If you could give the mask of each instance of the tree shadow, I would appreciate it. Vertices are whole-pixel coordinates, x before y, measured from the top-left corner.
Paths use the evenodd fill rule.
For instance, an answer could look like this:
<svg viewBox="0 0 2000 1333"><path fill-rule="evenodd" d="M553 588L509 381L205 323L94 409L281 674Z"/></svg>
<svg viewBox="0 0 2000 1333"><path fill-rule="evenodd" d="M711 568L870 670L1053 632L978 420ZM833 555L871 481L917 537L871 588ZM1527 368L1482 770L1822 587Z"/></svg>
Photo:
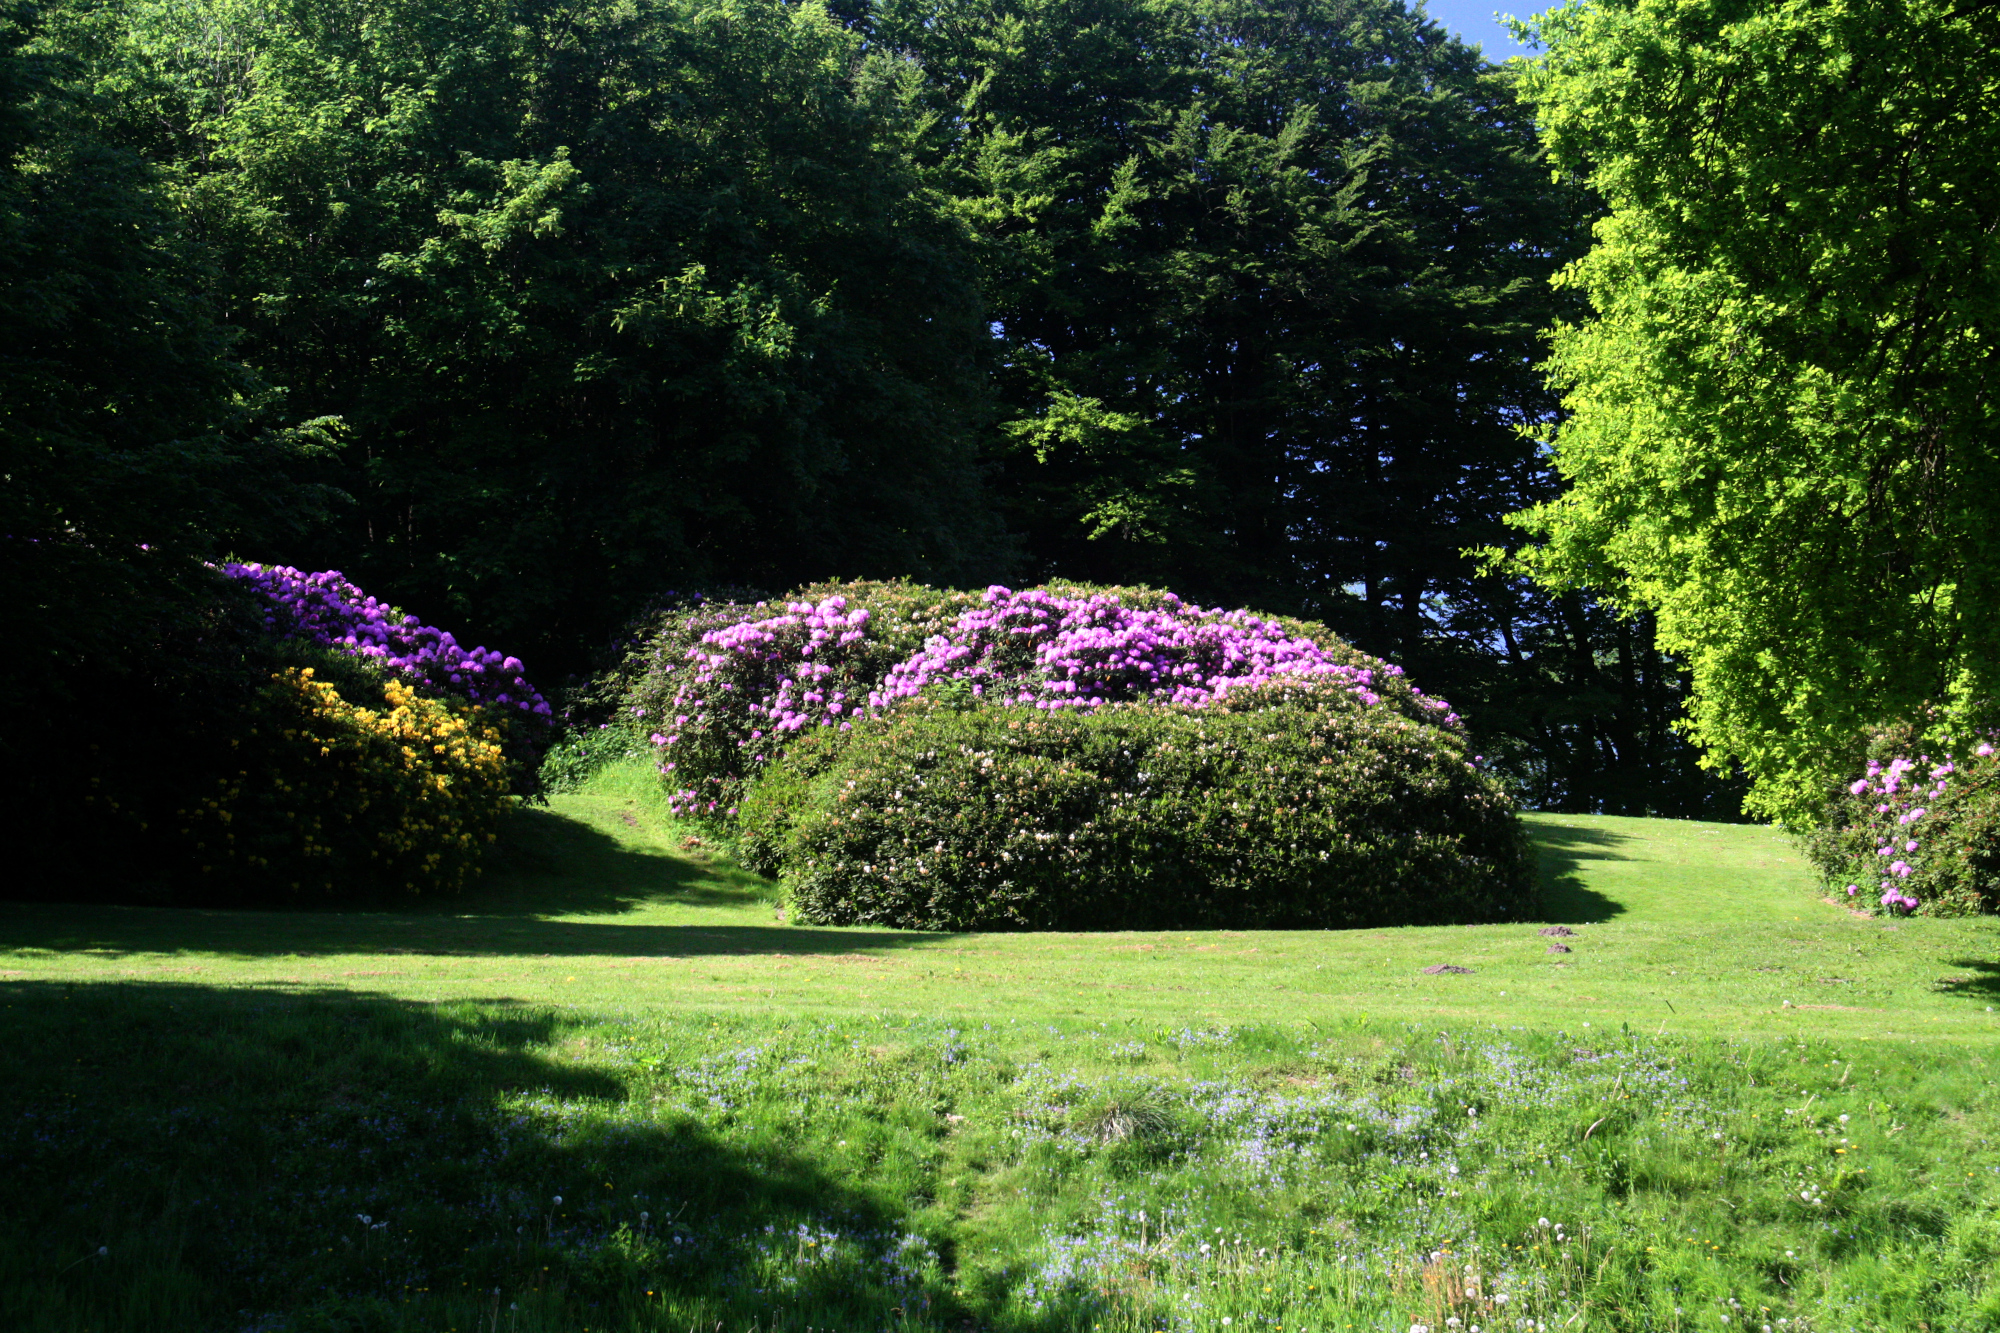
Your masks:
<svg viewBox="0 0 2000 1333"><path fill-rule="evenodd" d="M1948 966L1976 974L1972 976L1940 979L1936 984L1936 989L1943 994L1961 995L1980 1000L1990 1000L2000 997L2000 962L1989 960L1958 959L1949 961Z"/></svg>
<svg viewBox="0 0 2000 1333"><path fill-rule="evenodd" d="M663 848L629 845L582 821L547 809L527 807L512 813L492 862L479 884L460 897L415 905L418 911L494 915L604 914L630 911L651 902L667 901L700 906L733 906L777 901L777 885L700 849L682 855ZM647 827L637 810L620 812L635 831Z"/></svg>
<svg viewBox="0 0 2000 1333"><path fill-rule="evenodd" d="M366 906L338 903L214 907L87 903L0 903L0 949L103 954L205 952L234 957L384 955L688 958L734 955L851 955L937 942L944 937L926 932L730 924L664 925L641 922L548 920L553 914L615 916L658 904L721 908L773 905L776 886L702 850L688 856L624 842L589 824L544 809L518 811L494 870L480 886L462 895Z"/></svg>
<svg viewBox="0 0 2000 1333"><path fill-rule="evenodd" d="M273 1325L309 1313L311 1328L487 1327L487 1307L540 1312L532 1327L658 1328L696 1313L741 1327L763 1311L811 1311L821 1328L903 1326L906 1313L954 1314L935 1256L906 1231L903 1201L863 1182L837 1180L810 1157L807 1134L726 1133L730 1112L659 1111L706 1097L663 1090L707 1075L693 1036L652 1062L597 1049L595 1068L546 1057L582 1019L497 1005L440 1007L374 995L164 985L0 982L9 1040L0 1046L0 1161L11 1201L0 1210L0 1327L170 1330Z"/></svg>
<svg viewBox="0 0 2000 1333"><path fill-rule="evenodd" d="M1608 896L1587 887L1581 872L1587 863L1627 860L1615 849L1632 839L1608 829L1537 823L1527 824L1528 835L1537 853L1544 919L1551 922L1579 924L1605 922L1623 914L1627 909Z"/></svg>
<svg viewBox="0 0 2000 1333"><path fill-rule="evenodd" d="M701 848L680 854L637 837L626 842L586 822L546 808L525 806L508 814L478 882L462 893L424 896L362 892L334 897L281 896L275 889L266 901L205 897L202 884L136 874L99 876L86 885L60 878L21 876L6 883L1 901L233 908L272 913L324 911L331 908L427 915L478 913L491 915L610 914L630 911L652 902L669 901L698 906L737 906L777 900L777 885ZM652 832L637 810L620 812L636 833Z"/></svg>
<svg viewBox="0 0 2000 1333"><path fill-rule="evenodd" d="M827 956L868 954L949 939L941 934L861 928L657 924L543 920L513 916L450 916L379 912L298 912L51 905L0 906L0 952L29 950L106 955L199 952L234 957L377 955L602 957L679 959L737 955Z"/></svg>

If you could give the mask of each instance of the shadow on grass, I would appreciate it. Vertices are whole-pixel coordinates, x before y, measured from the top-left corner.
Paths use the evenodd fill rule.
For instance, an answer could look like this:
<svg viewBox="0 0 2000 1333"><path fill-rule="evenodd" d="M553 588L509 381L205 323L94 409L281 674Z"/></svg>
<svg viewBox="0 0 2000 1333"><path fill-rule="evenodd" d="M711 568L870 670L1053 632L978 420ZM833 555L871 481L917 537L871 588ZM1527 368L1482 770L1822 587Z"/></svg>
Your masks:
<svg viewBox="0 0 2000 1333"><path fill-rule="evenodd" d="M946 936L908 931L818 929L780 926L686 926L550 921L504 916L436 916L366 912L273 912L51 905L0 905L0 952L26 950L106 954L203 952L235 957L378 955L694 958L736 955L852 955L938 942Z"/></svg>
<svg viewBox="0 0 2000 1333"><path fill-rule="evenodd" d="M1942 979L1937 984L1937 990L1943 994L1961 995L1980 1000L1993 1000L2000 997L2000 963L1992 960L1958 959L1950 961L1947 965L1977 975Z"/></svg>
<svg viewBox="0 0 2000 1333"><path fill-rule="evenodd" d="M582 821L550 810L531 807L514 812L491 866L480 884L460 898L420 906L425 910L458 913L533 915L625 912L656 900L717 907L775 901L777 886L724 861L709 859L704 852L680 856L666 849L630 846ZM635 830L646 828L636 811L625 815Z"/></svg>
<svg viewBox="0 0 2000 1333"><path fill-rule="evenodd" d="M11 1200L0 1214L0 1325L15 1333L88 1328L160 1331L268 1326L392 1330L496 1325L525 1330L590 1326L645 1330L783 1312L826 1328L902 1326L904 1313L949 1316L940 1277L903 1233L898 1201L827 1176L796 1135L722 1134L690 1116L652 1113L653 1073L583 1068L544 1057L575 1019L494 1005L446 1009L370 995L148 985L76 985L0 982L0 1164ZM700 1050L667 1051L654 1065L700 1067Z"/></svg>
<svg viewBox="0 0 2000 1333"><path fill-rule="evenodd" d="M1547 824L1538 821L1527 823L1527 830L1538 857L1544 920L1557 923L1592 923L1608 921L1625 912L1625 906L1585 885L1583 871L1589 863L1626 860L1616 849L1631 840L1628 836L1607 829Z"/></svg>
<svg viewBox="0 0 2000 1333"><path fill-rule="evenodd" d="M654 848L627 845L597 828L548 810L520 811L493 872L473 891L448 899L405 900L383 908L331 903L220 908L82 904L0 904L0 949L109 954L204 952L239 957L377 955L693 958L734 955L847 955L935 942L942 937L921 932L832 930L772 925L672 925L538 919L546 914L615 914L662 902L711 907L754 907L772 902L774 886L723 861L699 861Z"/></svg>

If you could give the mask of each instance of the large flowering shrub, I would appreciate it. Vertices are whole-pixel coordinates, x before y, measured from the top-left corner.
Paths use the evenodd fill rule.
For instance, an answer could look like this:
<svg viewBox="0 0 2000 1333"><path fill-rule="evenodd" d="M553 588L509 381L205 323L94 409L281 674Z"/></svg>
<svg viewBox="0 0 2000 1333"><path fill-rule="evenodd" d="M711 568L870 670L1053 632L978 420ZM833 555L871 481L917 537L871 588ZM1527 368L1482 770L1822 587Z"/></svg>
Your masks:
<svg viewBox="0 0 2000 1333"><path fill-rule="evenodd" d="M333 894L450 892L462 888L477 871L503 813L511 807L510 776L492 706L425 697L400 678L381 680L379 700L349 697L368 690L369 678L356 673L341 687L307 667L279 671L260 693L243 734L232 739L231 770L177 815L201 893L239 898Z"/></svg>
<svg viewBox="0 0 2000 1333"><path fill-rule="evenodd" d="M1828 885L1840 899L1879 914L1957 916L1991 912L2000 907L2000 758L1992 742L1980 742L1958 759L1893 753L1897 737L1888 737L1877 755L1831 806L1819 830L1806 839L1806 850Z"/></svg>
<svg viewBox="0 0 2000 1333"><path fill-rule="evenodd" d="M997 586L986 590L983 606L964 613L950 632L931 639L918 654L894 668L869 703L876 709L917 694L938 681L964 681L975 695L994 694L996 701L1045 709L1097 708L1113 703L1144 701L1201 706L1239 687L1281 677L1313 676L1333 679L1367 705L1384 701L1379 689L1402 677L1401 669L1376 660L1357 661L1278 621L1241 610L1202 609L1165 593L1156 608L1128 605L1118 590L1071 595L1039 588L1016 592ZM1402 693L1421 711L1448 725L1457 721L1447 705L1405 685Z"/></svg>
<svg viewBox="0 0 2000 1333"><path fill-rule="evenodd" d="M482 647L464 648L449 634L368 595L337 571L304 572L290 567L231 563L223 572L257 591L269 605L265 623L275 634L300 636L313 643L359 656L396 674L428 697L456 696L488 710L489 717L503 724L513 747L529 762L544 749L553 726L551 706L528 681L520 659Z"/></svg>
<svg viewBox="0 0 2000 1333"><path fill-rule="evenodd" d="M953 707L920 702L853 734L831 752L807 746L751 793L747 822L767 828L766 790L798 803L780 828L776 859L800 920L941 929L1296 928L1528 919L1536 899L1532 863L1511 800L1469 761L1460 734L1360 700L1345 676L1328 673L1243 686L1224 707L1111 703L1099 708ZM802 792L787 792L786 771L803 758L817 771Z"/></svg>
<svg viewBox="0 0 2000 1333"><path fill-rule="evenodd" d="M632 713L647 718L678 813L734 818L746 785L803 734L852 732L918 696L951 697L1058 712L1135 702L1201 707L1242 688L1278 679L1316 679L1361 705L1450 728L1459 721L1444 701L1427 698L1403 679L1400 669L1357 652L1317 627L1235 611L1199 608L1153 590L1056 586L1019 592L995 586L978 597L899 585L866 584L813 588L780 605L708 607L677 636L662 635L652 671L633 693Z"/></svg>
<svg viewBox="0 0 2000 1333"><path fill-rule="evenodd" d="M781 601L708 601L669 609L658 618L644 642L617 671L631 681L614 725L638 726L656 751L677 811L685 815L732 818L749 781L807 730L837 732L866 714L855 705L930 637L954 625L961 612L978 603L977 595L903 582L856 582L812 585Z"/></svg>

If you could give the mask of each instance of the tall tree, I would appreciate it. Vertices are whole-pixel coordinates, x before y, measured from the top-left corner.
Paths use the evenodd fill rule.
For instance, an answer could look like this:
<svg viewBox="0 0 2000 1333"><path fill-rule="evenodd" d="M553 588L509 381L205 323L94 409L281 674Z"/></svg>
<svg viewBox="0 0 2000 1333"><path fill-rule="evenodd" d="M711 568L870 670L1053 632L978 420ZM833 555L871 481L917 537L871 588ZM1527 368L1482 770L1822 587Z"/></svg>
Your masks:
<svg viewBox="0 0 2000 1333"><path fill-rule="evenodd" d="M273 394L232 355L230 334L215 308L214 282L163 197L149 164L111 134L104 103L92 96L77 61L48 46L41 9L19 3L0 10L0 479L0 577L14 605L17 645L0 667L26 697L59 697L79 666L146 656L145 640L128 632L140 608L160 603L224 542L293 527L316 512L312 496L289 486L285 466L325 440L319 429L273 433L260 420Z"/></svg>
<svg viewBox="0 0 2000 1333"><path fill-rule="evenodd" d="M1556 406L1535 370L1545 326L1566 306L1547 280L1581 245L1583 197L1552 182L1513 78L1395 0L884 0L868 20L873 42L921 58L937 123L931 143L985 249L988 292L1002 344L999 495L1026 542L1032 574L1168 584L1198 597L1314 614L1460 704L1537 801L1642 813L1713 813L1715 785L1690 778L1691 752L1667 731L1679 694L1673 665L1583 598L1550 599L1519 578L1487 575L1466 548L1513 539L1501 517L1556 494L1560 483L1528 428L1547 421Z"/></svg>
<svg viewBox="0 0 2000 1333"><path fill-rule="evenodd" d="M203 660L228 650L202 640L216 597L205 561L238 541L272 540L317 518L327 497L295 482L297 470L329 442L326 422L277 429L275 395L234 357L209 271L144 159L118 139L108 103L93 94L85 66L49 35L46 11L23 3L0 8L0 583L9 598L10 649L0 656L0 693L9 703L0 734L0 812L23 836L9 837L11 891L46 892L54 876L88 874L119 839L132 790L178 778L171 714L208 684Z"/></svg>
<svg viewBox="0 0 2000 1333"><path fill-rule="evenodd" d="M138 0L118 16L83 9L77 24L117 23L125 32L121 82L133 137L171 167L180 202L227 265L245 354L304 410L340 413L353 441L339 478L358 504L316 552L390 595L533 650L544 672L575 664L580 648L657 589L715 577L777 585L832 573L977 577L997 557L999 529L984 503L973 447L986 407L985 329L969 239L911 162L913 66L869 52L818 4L505 0Z"/></svg>
<svg viewBox="0 0 2000 1333"><path fill-rule="evenodd" d="M1551 586L1584 587L1655 618L1659 640L1692 668L1691 732L1715 763L1742 763L1754 781L1753 808L1794 822L1810 818L1824 786L1857 756L1868 725L1913 720L1941 744L1988 720L2000 667L2000 461L1995 390L2000 384L2000 10L1989 4L1826 0L1778 6L1735 0L1594 0L1553 11L1540 21L1549 56L1523 83L1558 167L1598 192L1608 209L1591 252L1566 275L1595 313L1560 331L1550 367L1569 410L1553 441L1569 489L1522 520L1543 542L1531 564Z"/></svg>
<svg viewBox="0 0 2000 1333"><path fill-rule="evenodd" d="M1517 430L1552 408L1532 370L1539 330L1556 308L1546 285L1574 231L1570 196L1552 186L1509 76L1394 0L1199 0L890 0L875 23L877 39L916 50L929 72L938 112L958 129L949 151L963 205L988 242L993 311L1006 343L1004 434L1016 445L1006 472L1035 559L1052 571L1110 578L1169 578L1203 595L1282 606L1354 604L1360 616L1419 619L1427 592L1474 567L1460 553L1539 478L1534 445Z"/></svg>

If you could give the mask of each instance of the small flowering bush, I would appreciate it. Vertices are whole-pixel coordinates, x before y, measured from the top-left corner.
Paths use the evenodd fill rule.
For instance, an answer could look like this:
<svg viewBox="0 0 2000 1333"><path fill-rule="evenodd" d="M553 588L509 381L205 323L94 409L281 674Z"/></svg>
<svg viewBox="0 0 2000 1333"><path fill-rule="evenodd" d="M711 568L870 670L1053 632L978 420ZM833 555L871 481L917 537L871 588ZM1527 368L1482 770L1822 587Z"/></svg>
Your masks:
<svg viewBox="0 0 2000 1333"><path fill-rule="evenodd" d="M464 648L449 634L368 595L336 571L304 572L290 567L231 563L222 572L259 592L267 604L266 627L280 636L299 636L312 643L357 656L390 670L427 697L457 696L486 710L487 716L502 727L528 773L548 743L553 727L551 706L528 681L520 659L481 647Z"/></svg>
<svg viewBox="0 0 2000 1333"><path fill-rule="evenodd" d="M1126 703L1087 708L1040 708L1029 702L961 709L919 701L850 734L804 791L775 856L800 920L941 930L998 929L1323 928L1527 918L1536 899L1530 856L1510 799L1467 758L1457 732L1363 700L1343 673L1247 686L1224 707Z"/></svg>
<svg viewBox="0 0 2000 1333"><path fill-rule="evenodd" d="M650 668L632 694L631 716L648 719L677 814L734 820L750 784L803 734L851 732L920 697L951 698L1051 712L1082 711L1129 703L1201 707L1272 679L1317 679L1359 703L1451 729L1459 722L1448 706L1409 685L1399 668L1357 652L1314 625L1200 607L1152 590L1057 585L1019 592L996 586L977 596L898 583L810 587L782 604L710 605L658 636Z"/></svg>
<svg viewBox="0 0 2000 1333"><path fill-rule="evenodd" d="M1880 915L1962 916L1993 912L2000 907L2000 755L1992 742L1978 742L1958 759L1894 753L1903 737L1887 735L1877 738L1877 755L1832 804L1820 828L1806 839L1806 852L1837 897Z"/></svg>
<svg viewBox="0 0 2000 1333"><path fill-rule="evenodd" d="M313 666L280 670L260 693L245 732L232 740L233 768L178 815L203 892L235 898L366 892L433 893L458 891L477 871L502 815L512 807L511 776L493 706L427 698L397 675L379 680L378 698L368 698L368 674L351 670L340 685L321 679Z"/></svg>

